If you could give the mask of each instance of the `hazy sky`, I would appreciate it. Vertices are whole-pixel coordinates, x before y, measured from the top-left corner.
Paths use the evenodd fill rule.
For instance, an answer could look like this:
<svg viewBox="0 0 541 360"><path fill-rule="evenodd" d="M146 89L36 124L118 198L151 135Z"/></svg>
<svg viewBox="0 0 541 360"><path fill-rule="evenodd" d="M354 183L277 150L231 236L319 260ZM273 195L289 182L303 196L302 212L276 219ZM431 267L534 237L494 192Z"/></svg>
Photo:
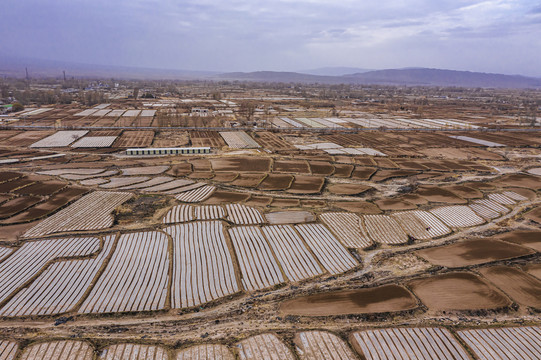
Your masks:
<svg viewBox="0 0 541 360"><path fill-rule="evenodd" d="M430 67L541 76L541 1L519 0L381 0L375 1L323 0L86 0L3 0L0 24L0 51L11 55L97 64L197 70L238 71L272 70L291 71L328 66L346 66L375 69L407 67Z"/></svg>

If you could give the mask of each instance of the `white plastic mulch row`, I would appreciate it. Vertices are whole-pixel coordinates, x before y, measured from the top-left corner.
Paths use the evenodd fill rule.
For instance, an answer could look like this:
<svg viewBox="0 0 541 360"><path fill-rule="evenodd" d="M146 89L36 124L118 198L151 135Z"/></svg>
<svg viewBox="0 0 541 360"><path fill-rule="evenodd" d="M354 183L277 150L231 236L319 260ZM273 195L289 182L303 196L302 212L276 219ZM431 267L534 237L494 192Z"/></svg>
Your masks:
<svg viewBox="0 0 541 360"><path fill-rule="evenodd" d="M19 347L17 343L12 341L4 340L0 340L0 360L14 360L17 354Z"/></svg>
<svg viewBox="0 0 541 360"><path fill-rule="evenodd" d="M112 345L105 348L101 353L99 357L100 360L168 360L169 357L166 349L162 347L153 345L146 345L125 343L123 344Z"/></svg>
<svg viewBox="0 0 541 360"><path fill-rule="evenodd" d="M346 212L328 212L320 215L320 218L346 247L355 248L365 248L370 246L374 243L368 236L362 224L361 218L357 214Z"/></svg>
<svg viewBox="0 0 541 360"><path fill-rule="evenodd" d="M53 360L57 359L66 360L92 360L94 357L94 349L90 343L83 341L70 341L57 341L40 343L32 345L24 349L24 351L20 359L23 360Z"/></svg>
<svg viewBox="0 0 541 360"><path fill-rule="evenodd" d="M233 131L231 132L220 132L220 134L230 148L238 149L253 148L260 148L261 146L244 131Z"/></svg>
<svg viewBox="0 0 541 360"><path fill-rule="evenodd" d="M265 219L259 210L255 208L249 206L237 204L227 204L226 208L228 215L228 220L229 220L236 224L241 225L260 224L265 223Z"/></svg>
<svg viewBox="0 0 541 360"><path fill-rule="evenodd" d="M469 227L483 224L485 220L477 215L470 207L463 205L457 205L455 206L445 206L437 208L430 210L431 213L437 217L448 226L457 228L462 227Z"/></svg>
<svg viewBox="0 0 541 360"><path fill-rule="evenodd" d="M412 211L398 212L391 215L400 225L405 231L409 235L416 239L422 240L426 240L445 235L452 231L441 221L432 214L421 210L414 210Z"/></svg>
<svg viewBox="0 0 541 360"><path fill-rule="evenodd" d="M28 147L34 148L47 147L64 147L68 146L74 142L88 133L88 130L71 130L69 131L59 131L32 144Z"/></svg>
<svg viewBox="0 0 541 360"><path fill-rule="evenodd" d="M125 234L121 235L115 250L104 272L79 310L80 313L101 313L159 310L164 309L169 285L169 267L170 257L168 249L168 239L166 235L160 232L150 231Z"/></svg>
<svg viewBox="0 0 541 360"><path fill-rule="evenodd" d="M263 334L248 338L240 342L236 345L238 349L240 359L245 360L258 360L262 359L269 360L294 360L295 357L289 348L274 334Z"/></svg>
<svg viewBox="0 0 541 360"><path fill-rule="evenodd" d="M185 202L191 203L200 202L206 199L211 196L211 194L215 191L215 187L211 185L207 185L203 184L204 185L192 190L188 190L176 195L175 198L180 201Z"/></svg>
<svg viewBox="0 0 541 360"><path fill-rule="evenodd" d="M0 264L0 303L5 300L17 289L41 271L46 264L55 259L61 257L66 257L85 256L90 255L98 251L100 243L99 238L71 238L69 239L58 239L34 241L26 242L8 258Z"/></svg>
<svg viewBox="0 0 541 360"><path fill-rule="evenodd" d="M52 264L33 281L31 285L18 292L0 311L0 315L8 316L45 315L65 313L74 309L94 280L113 246L115 236L104 237L104 247L96 258L56 262Z"/></svg>
<svg viewBox="0 0 541 360"><path fill-rule="evenodd" d="M179 350L175 360L234 360L235 358L231 352L226 346L215 344L202 344L204 345L193 346L186 349Z"/></svg>
<svg viewBox="0 0 541 360"><path fill-rule="evenodd" d="M505 145L498 143L480 139L470 137L466 136L449 136L452 138L477 144L489 147L504 147Z"/></svg>
<svg viewBox="0 0 541 360"><path fill-rule="evenodd" d="M72 231L98 230L107 228L112 226L114 219L111 213L115 208L131 198L134 194L123 192L108 192L96 191L84 196L72 204L47 218L25 232L24 238L42 236L54 233Z"/></svg>
<svg viewBox="0 0 541 360"><path fill-rule="evenodd" d="M76 148L104 148L112 146L117 137L118 136L86 136L74 143L71 147Z"/></svg>
<svg viewBox="0 0 541 360"><path fill-rule="evenodd" d="M353 352L342 339L332 333L321 331L310 331L298 333L299 343L297 349L301 359L306 360L352 360L357 359L356 355Z"/></svg>
<svg viewBox="0 0 541 360"><path fill-rule="evenodd" d="M175 308L192 307L238 292L239 288L236 279L232 257L227 244L222 223L218 221L210 222L197 222L172 226L164 230L173 238L173 269L171 306Z"/></svg>
<svg viewBox="0 0 541 360"><path fill-rule="evenodd" d="M366 230L370 238L377 242L384 244L402 244L408 242L408 237L405 231L404 231L393 217L385 215L363 215L364 225L366 226Z"/></svg>

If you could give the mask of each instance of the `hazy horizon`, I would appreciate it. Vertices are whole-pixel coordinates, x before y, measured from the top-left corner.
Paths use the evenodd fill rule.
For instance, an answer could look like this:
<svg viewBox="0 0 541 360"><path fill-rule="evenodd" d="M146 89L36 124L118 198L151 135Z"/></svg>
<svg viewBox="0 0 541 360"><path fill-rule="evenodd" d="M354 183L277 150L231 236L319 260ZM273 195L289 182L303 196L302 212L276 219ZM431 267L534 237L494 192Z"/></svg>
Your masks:
<svg viewBox="0 0 541 360"><path fill-rule="evenodd" d="M325 67L351 67L369 69L420 67L522 75L540 77L539 55L541 51L541 4L535 1L490 0L486 1L466 0L431 2L427 0L399 1L388 0L370 4L347 0L339 3L317 0L291 1L284 0L256 1L237 0L225 3L204 0L200 1L124 1L37 0L19 1L9 0L3 7L7 15L0 24L4 52L10 56L97 65L226 72L235 71L300 71Z"/></svg>

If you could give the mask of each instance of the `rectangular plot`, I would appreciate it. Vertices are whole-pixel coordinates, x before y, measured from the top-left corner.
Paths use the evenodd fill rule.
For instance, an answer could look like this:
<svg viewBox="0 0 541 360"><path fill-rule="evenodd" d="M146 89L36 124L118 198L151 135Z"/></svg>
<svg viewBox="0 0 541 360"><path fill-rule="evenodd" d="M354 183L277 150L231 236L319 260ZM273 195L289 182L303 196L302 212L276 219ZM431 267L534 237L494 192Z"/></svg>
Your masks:
<svg viewBox="0 0 541 360"><path fill-rule="evenodd" d="M54 359L69 360L92 360L94 357L94 349L90 343L83 341L52 341L54 342L49 342L34 344L25 348L20 360L50 360Z"/></svg>
<svg viewBox="0 0 541 360"><path fill-rule="evenodd" d="M109 236L104 238L104 244L103 248L97 257L90 259L66 261L62 261L53 263L32 282L31 285L18 292L0 311L0 315L9 316L47 315L64 313L73 310L74 306L81 300L84 294L93 281L108 255L111 251L114 242L115 236Z"/></svg>
<svg viewBox="0 0 541 360"><path fill-rule="evenodd" d="M79 313L100 313L159 310L164 308L167 295L169 264L170 258L168 248L168 238L162 232L150 231L124 234L119 238L117 246L104 272L79 310Z"/></svg>
<svg viewBox="0 0 541 360"><path fill-rule="evenodd" d="M17 354L18 348L18 344L15 342L6 340L2 340L1 342L0 340L0 360L14 360Z"/></svg>
<svg viewBox="0 0 541 360"><path fill-rule="evenodd" d="M214 205L206 205L202 206L199 206L195 208L195 218L199 220L208 220L221 219L225 217L225 213L224 209L220 206Z"/></svg>
<svg viewBox="0 0 541 360"><path fill-rule="evenodd" d="M414 211L399 212L391 215L405 231L409 235L414 238L420 240L426 240L438 236L449 233L450 229L446 226L433 215L427 212L420 210L412 210ZM431 224L427 224L427 219L430 219Z"/></svg>
<svg viewBox="0 0 541 360"><path fill-rule="evenodd" d="M64 147L68 146L75 141L87 134L89 132L86 130L75 130L73 131L59 131L54 134L47 137L36 142L28 147L34 148L47 147Z"/></svg>
<svg viewBox="0 0 541 360"><path fill-rule="evenodd" d="M165 224L175 223L186 222L190 221L194 219L193 212L193 208L191 205L187 205L183 204L184 205L179 205L175 206L167 212L162 221Z"/></svg>
<svg viewBox="0 0 541 360"><path fill-rule="evenodd" d="M218 221L210 222L197 222L169 227L164 230L173 237L173 251L172 306L174 308L193 307L238 292L239 288L236 279L231 255L225 237L222 223Z"/></svg>
<svg viewBox="0 0 541 360"><path fill-rule="evenodd" d="M541 347L538 345L541 344L541 327L535 326L529 327L512 327L492 329L485 329L458 331L458 334L480 359L487 360L514 359L525 359L532 360L541 358Z"/></svg>
<svg viewBox="0 0 541 360"><path fill-rule="evenodd" d="M300 349L299 353L302 360L352 360L357 359L356 355L351 350L342 339L332 333L321 331L309 331L299 333L297 342Z"/></svg>
<svg viewBox="0 0 541 360"><path fill-rule="evenodd" d="M400 226L396 220L389 216L385 215L364 215L363 218L368 235L374 240L380 243L394 245L407 243L408 237L405 231Z"/></svg>
<svg viewBox="0 0 541 360"><path fill-rule="evenodd" d="M294 360L295 357L289 348L274 334L263 334L261 335L253 336L238 343L237 346L239 353L240 360Z"/></svg>
<svg viewBox="0 0 541 360"><path fill-rule="evenodd" d="M193 346L186 349L179 350L176 356L176 360L233 360L236 358L234 356L227 347L223 345L209 344L202 344L204 345Z"/></svg>
<svg viewBox="0 0 541 360"><path fill-rule="evenodd" d="M478 216L470 207L461 205L456 206L447 206L436 208L430 211L434 215L437 217L447 225L451 227L469 227L482 224L486 221Z"/></svg>
<svg viewBox="0 0 541 360"><path fill-rule="evenodd" d="M412 359L429 360L436 358L441 359L446 359L465 360L470 358L458 342L448 330L443 328L391 328L387 329L381 329L361 331L353 334L353 340L356 346L361 350L362 354L367 360L378 359L401 359L404 357Z"/></svg>
<svg viewBox="0 0 541 360"><path fill-rule="evenodd" d="M260 148L261 146L253 139L249 135L243 131L235 131L233 132L220 132L220 134L230 148L242 149L245 148Z"/></svg>
<svg viewBox="0 0 541 360"><path fill-rule="evenodd" d="M165 348L159 346L151 345L131 344L117 344L106 347L101 353L99 359L103 360L168 360L169 357Z"/></svg>
<svg viewBox="0 0 541 360"><path fill-rule="evenodd" d="M323 271L315 259L296 232L292 226L287 225L263 226L263 232L283 269L287 278L293 281L298 281L320 275Z"/></svg>
<svg viewBox="0 0 541 360"><path fill-rule="evenodd" d="M285 281L277 262L274 257L269 246L265 240L261 231L258 227L249 226L247 227L237 227L229 229L229 234L233 242L239 263L242 276L243 287L247 290L252 291L270 287L276 285Z"/></svg>
<svg viewBox="0 0 541 360"><path fill-rule="evenodd" d="M74 143L71 147L76 148L103 148L112 146L117 137L118 136L86 136Z"/></svg>
<svg viewBox="0 0 541 360"><path fill-rule="evenodd" d="M374 243L368 236L362 224L362 219L354 213L342 212L330 212L321 214L320 218L330 229L346 247L355 248L365 248L370 246Z"/></svg>
<svg viewBox="0 0 541 360"><path fill-rule="evenodd" d="M237 204L227 204L226 208L228 215L228 219L234 223L241 225L257 224L266 223L260 211L255 208L249 206Z"/></svg>
<svg viewBox="0 0 541 360"><path fill-rule="evenodd" d="M320 224L303 224L301 225L296 225L295 227L303 239L308 245L320 262L329 273L334 275L340 273L350 270L358 265L356 261L352 256L324 226Z"/></svg>

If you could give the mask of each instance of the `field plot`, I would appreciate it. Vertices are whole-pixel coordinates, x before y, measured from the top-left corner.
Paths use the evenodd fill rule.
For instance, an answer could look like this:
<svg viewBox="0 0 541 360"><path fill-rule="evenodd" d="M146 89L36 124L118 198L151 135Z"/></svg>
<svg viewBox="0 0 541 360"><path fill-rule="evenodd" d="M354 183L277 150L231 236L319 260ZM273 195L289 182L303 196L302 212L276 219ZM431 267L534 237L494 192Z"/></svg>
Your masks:
<svg viewBox="0 0 541 360"><path fill-rule="evenodd" d="M38 203L42 200L41 197L33 196L21 196L8 200L1 205L0 210L0 219L9 218L24 210L25 210Z"/></svg>
<svg viewBox="0 0 541 360"><path fill-rule="evenodd" d="M541 281L520 270L519 269L507 266L495 266L491 267L480 269L481 274L500 289L501 289L519 304L536 308L541 309Z"/></svg>
<svg viewBox="0 0 541 360"><path fill-rule="evenodd" d="M315 216L311 212L305 211L279 211L277 212L266 213L265 216L266 220L271 224L275 225L306 223L315 221Z"/></svg>
<svg viewBox="0 0 541 360"><path fill-rule="evenodd" d="M290 186L293 180L293 176L288 174L268 174L259 184L257 187L258 190L274 191L283 190L287 190Z"/></svg>
<svg viewBox="0 0 541 360"><path fill-rule="evenodd" d="M173 226L164 230L173 237L173 252L172 307L176 308L193 307L238 292L239 290L235 275L232 258L228 248L222 223L218 221L198 222Z"/></svg>
<svg viewBox="0 0 541 360"><path fill-rule="evenodd" d="M358 358L347 345L344 341L335 335L328 332L318 331L311 331L307 332L300 332L297 336L297 350L301 360L354 360Z"/></svg>
<svg viewBox="0 0 541 360"><path fill-rule="evenodd" d="M140 189L140 191L147 192L159 192L168 193L168 194L181 192L189 190L185 188L188 186L196 185L192 180L182 179L178 179L170 181L164 182L143 188ZM200 187L198 183L198 187Z"/></svg>
<svg viewBox="0 0 541 360"><path fill-rule="evenodd" d="M357 314L367 314L397 312L414 309L418 306L415 297L404 287L392 284L369 288L354 290L324 292L311 295L298 297L281 303L280 308L282 313L287 314L305 316L333 316Z"/></svg>
<svg viewBox="0 0 541 360"><path fill-rule="evenodd" d="M495 237L508 242L519 244L533 249L541 253L541 231L537 231L512 231L500 234Z"/></svg>
<svg viewBox="0 0 541 360"><path fill-rule="evenodd" d="M240 360L294 360L295 357L289 348L274 334L263 334L261 335L254 336L240 342L237 345Z"/></svg>
<svg viewBox="0 0 541 360"><path fill-rule="evenodd" d="M124 234L120 236L116 249L104 272L79 310L80 313L98 313L159 310L164 308L168 289L169 254L168 249L168 240L165 234L155 231Z"/></svg>
<svg viewBox="0 0 541 360"><path fill-rule="evenodd" d="M416 251L416 254L433 264L452 268L483 264L488 262L504 260L533 254L535 251L515 244L493 239L482 239L471 239L452 244L439 247L429 248Z"/></svg>
<svg viewBox="0 0 541 360"><path fill-rule="evenodd" d="M515 205L516 203L516 201L510 198L503 194L499 193L493 193L488 195L487 197L491 200L504 205Z"/></svg>
<svg viewBox="0 0 541 360"><path fill-rule="evenodd" d="M97 257L90 259L55 262L48 267L44 272L27 287L17 293L0 311L0 316L11 316L44 315L58 314L70 311L82 298L85 292L91 284L111 250L116 236L109 236L104 238L104 244L103 248Z"/></svg>
<svg viewBox="0 0 541 360"><path fill-rule="evenodd" d="M154 137L154 132L150 130L142 130L138 131L124 131L118 139L114 145L114 147L119 148L125 148L132 147L136 148L147 147L151 145Z"/></svg>
<svg viewBox="0 0 541 360"><path fill-rule="evenodd" d="M408 241L408 237L397 221L392 217L385 215L362 215L368 236L375 241L383 244L394 245L404 244Z"/></svg>
<svg viewBox="0 0 541 360"><path fill-rule="evenodd" d="M285 281L278 264L273 255L271 250L262 233L259 227L252 226L247 227L235 227L229 229L229 234L232 240L239 263L242 276L242 282L245 289L251 291L267 288L281 283Z"/></svg>
<svg viewBox="0 0 541 360"><path fill-rule="evenodd" d="M17 354L19 348L17 343L15 342L10 341L6 340L0 340L0 360L14 360Z"/></svg>
<svg viewBox="0 0 541 360"><path fill-rule="evenodd" d="M181 350L180 349L177 353L175 360L233 360L236 358L234 356L227 347L222 345L208 344L196 346Z"/></svg>
<svg viewBox="0 0 541 360"><path fill-rule="evenodd" d="M94 350L90 343L82 341L54 341L31 345L25 348L20 358L22 360L51 360L55 359L68 360L92 360L94 357Z"/></svg>
<svg viewBox="0 0 541 360"><path fill-rule="evenodd" d="M316 259L312 255L296 232L292 226L276 225L278 226L269 226L263 227L263 232L271 246L288 279L294 281L298 281L320 275L323 271L317 263Z"/></svg>
<svg viewBox="0 0 541 360"><path fill-rule="evenodd" d="M511 359L532 360L541 358L541 348L539 345L541 342L541 328L536 325L531 327L510 327L490 329L482 329L458 331L457 333L462 339L473 351L478 358L482 360L490 360Z"/></svg>
<svg viewBox="0 0 541 360"><path fill-rule="evenodd" d="M506 191L501 194L511 199L519 202L520 201L525 201L529 200L529 198L518 193L514 191ZM489 196L490 198L490 195Z"/></svg>
<svg viewBox="0 0 541 360"><path fill-rule="evenodd" d="M221 148L226 145L225 141L223 139L217 131L190 131L189 134L191 142L193 147L208 147Z"/></svg>
<svg viewBox="0 0 541 360"><path fill-rule="evenodd" d="M100 360L169 360L169 357L165 348L158 346L151 345L131 344L118 344L109 346L102 351L99 357Z"/></svg>
<svg viewBox="0 0 541 360"><path fill-rule="evenodd" d="M330 232L327 228L320 224L304 224L300 225L296 225L295 227L303 239L309 246L320 262L329 273L333 275L348 271L358 265L355 259L350 254L338 241Z"/></svg>
<svg viewBox="0 0 541 360"><path fill-rule="evenodd" d="M420 240L425 240L445 235L451 232L451 230L435 216L428 212L420 210L415 210L413 211L401 212L395 213L391 215L400 225L405 230L408 235Z"/></svg>
<svg viewBox="0 0 541 360"><path fill-rule="evenodd" d="M478 204L472 204L468 206L473 210L473 211L486 220L489 221L493 219L497 218L501 216L500 213L493 210L489 208L484 205Z"/></svg>
<svg viewBox="0 0 541 360"><path fill-rule="evenodd" d="M266 222L263 216L260 211L255 208L249 206L237 204L227 204L226 208L228 215L227 219L231 221L236 224L240 225L261 224Z"/></svg>
<svg viewBox="0 0 541 360"><path fill-rule="evenodd" d="M466 352L459 343L446 328L392 328L361 331L353 334L352 339L354 342L354 346L360 350L366 360L387 359L417 359L421 360L442 359L466 360L470 358Z"/></svg>
<svg viewBox="0 0 541 360"><path fill-rule="evenodd" d="M169 167L168 165L157 165L155 166L149 166L137 167L125 168L121 169L122 173L122 175L126 176L143 175L156 175L161 174L170 168Z"/></svg>
<svg viewBox="0 0 541 360"><path fill-rule="evenodd" d="M135 184L144 182L149 180L150 178L146 176L133 176L129 177L114 177L110 178L108 183L100 185L101 188L106 189L114 189L129 186Z"/></svg>
<svg viewBox="0 0 541 360"><path fill-rule="evenodd" d="M108 170L98 174L88 175L68 174L70 173L66 174L58 175L62 178L68 180L76 180L74 181L93 179L98 178L103 179L103 177L107 177L109 176L116 175L117 174L117 170Z"/></svg>
<svg viewBox="0 0 541 360"><path fill-rule="evenodd" d="M195 213L195 218L199 220L214 220L221 219L225 217L225 213L224 209L220 206L212 205L205 205L203 206L199 206L194 209Z"/></svg>
<svg viewBox="0 0 541 360"><path fill-rule="evenodd" d="M24 238L42 236L54 233L68 231L82 231L104 229L112 226L114 220L111 214L115 208L131 198L133 194L120 192L106 192L96 191L84 196L71 205L39 223L27 231L23 236Z"/></svg>
<svg viewBox="0 0 541 360"><path fill-rule="evenodd" d="M506 207L495 201L488 199L481 199L479 200L474 200L471 205L481 205L493 211L497 212L501 215L503 215L511 211Z"/></svg>
<svg viewBox="0 0 541 360"><path fill-rule="evenodd" d="M76 148L104 148L112 146L117 137L118 136L86 136L74 143L71 147Z"/></svg>
<svg viewBox="0 0 541 360"><path fill-rule="evenodd" d="M99 110L95 108L91 108L93 109L86 109L75 114L73 115L75 116L79 116L83 117L92 115L95 112Z"/></svg>
<svg viewBox="0 0 541 360"><path fill-rule="evenodd" d="M194 219L193 212L193 207L190 205L181 204L183 205L178 205L173 207L172 209L167 212L162 221L165 224L186 222L190 221Z"/></svg>
<svg viewBox="0 0 541 360"><path fill-rule="evenodd" d="M325 178L323 177L313 176L295 175L293 182L287 191L288 193L299 194L317 194L321 192L325 182Z"/></svg>
<svg viewBox="0 0 541 360"><path fill-rule="evenodd" d="M408 284L413 291L430 310L440 311L457 310L469 310L496 309L506 307L512 303L500 292L475 275L464 272L454 272L410 281Z"/></svg>
<svg viewBox="0 0 541 360"><path fill-rule="evenodd" d="M54 131L46 130L42 130L38 131L24 131L11 137L8 139L3 139L2 142L3 145L14 146L28 146L50 135Z"/></svg>
<svg viewBox="0 0 541 360"><path fill-rule="evenodd" d="M351 248L366 248L371 246L373 242L368 236L362 224L361 218L355 214L346 212L328 212L320 215L320 219L328 226L342 243L345 246Z"/></svg>
<svg viewBox="0 0 541 360"><path fill-rule="evenodd" d="M167 176L159 176L150 179L146 181L137 183L132 185L129 185L118 188L118 190L136 190L141 189L141 191L147 191L147 188L149 188L153 187L157 185L160 185L171 182L175 179L174 178Z"/></svg>
<svg viewBox="0 0 541 360"><path fill-rule="evenodd" d="M455 206L445 206L433 209L430 212L437 217L444 223L448 226L457 228L464 227L469 227L483 224L485 220L477 215L470 207L461 205Z"/></svg>
<svg viewBox="0 0 541 360"><path fill-rule="evenodd" d="M100 243L99 239L95 238L72 238L68 239L58 239L26 242L9 257L0 264L0 302L6 300L12 293L38 273L47 264L54 259L59 258L82 256L90 255L98 251Z"/></svg>
<svg viewBox="0 0 541 360"><path fill-rule="evenodd" d="M220 132L220 134L230 148L238 149L253 148L260 148L261 146L252 138L244 131L233 131L229 132Z"/></svg>
<svg viewBox="0 0 541 360"><path fill-rule="evenodd" d="M256 132L255 134L258 143L262 145L266 149L275 151L288 150L294 149L292 145L285 141L277 135L271 132L266 131Z"/></svg>
<svg viewBox="0 0 541 360"><path fill-rule="evenodd" d="M68 146L75 141L87 134L89 132L86 130L75 130L71 131L59 131L54 134L47 137L36 142L29 146L30 148L53 147L64 147Z"/></svg>
<svg viewBox="0 0 541 360"><path fill-rule="evenodd" d="M192 203L200 202L210 197L216 189L214 186L199 183L193 185L198 185L198 187L192 190L187 189L179 194L174 197L179 201L183 202Z"/></svg>

